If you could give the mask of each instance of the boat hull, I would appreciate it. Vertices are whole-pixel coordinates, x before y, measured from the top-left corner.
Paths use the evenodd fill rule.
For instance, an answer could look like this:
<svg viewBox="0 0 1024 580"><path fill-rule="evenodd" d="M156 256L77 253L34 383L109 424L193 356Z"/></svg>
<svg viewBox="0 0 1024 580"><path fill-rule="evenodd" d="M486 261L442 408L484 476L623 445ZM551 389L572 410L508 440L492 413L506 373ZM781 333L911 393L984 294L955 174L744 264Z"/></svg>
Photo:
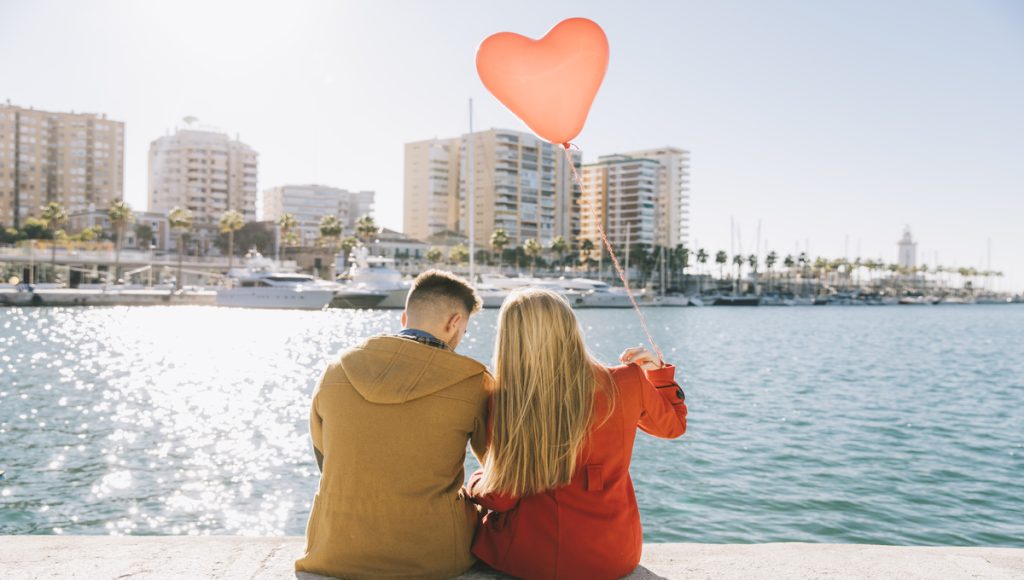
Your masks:
<svg viewBox="0 0 1024 580"><path fill-rule="evenodd" d="M190 291L176 292L168 290L120 290L74 289L63 288L37 290L30 292L21 292L16 296L12 296L12 305L41 306L151 306L176 305L214 305L216 298L216 293L212 291ZM6 300L8 296L0 295L0 304L10 303Z"/></svg>
<svg viewBox="0 0 1024 580"><path fill-rule="evenodd" d="M753 296L723 296L715 299L712 306L759 306L761 301L759 297Z"/></svg>
<svg viewBox="0 0 1024 580"><path fill-rule="evenodd" d="M344 290L336 293L330 304L330 308L351 309L371 309L377 307L387 296L383 293L350 291Z"/></svg>
<svg viewBox="0 0 1024 580"><path fill-rule="evenodd" d="M279 288L243 287L220 290L216 292L216 306L243 308L319 310L326 307L334 297L335 292L328 290L291 290Z"/></svg>

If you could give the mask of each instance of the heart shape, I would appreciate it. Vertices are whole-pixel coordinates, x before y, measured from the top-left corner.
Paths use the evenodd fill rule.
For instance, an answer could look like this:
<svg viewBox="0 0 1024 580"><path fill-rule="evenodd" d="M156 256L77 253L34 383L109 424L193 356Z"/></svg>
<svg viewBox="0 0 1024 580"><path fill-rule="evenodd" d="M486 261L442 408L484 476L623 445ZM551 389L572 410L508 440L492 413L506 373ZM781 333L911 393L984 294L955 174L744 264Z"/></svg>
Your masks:
<svg viewBox="0 0 1024 580"><path fill-rule="evenodd" d="M572 18L560 22L538 41L509 31L497 33L486 38L477 49L476 62L478 73L484 85L493 95L543 139L566 146L582 130L590 108L606 72L609 55L608 39L599 25L586 18Z"/></svg>

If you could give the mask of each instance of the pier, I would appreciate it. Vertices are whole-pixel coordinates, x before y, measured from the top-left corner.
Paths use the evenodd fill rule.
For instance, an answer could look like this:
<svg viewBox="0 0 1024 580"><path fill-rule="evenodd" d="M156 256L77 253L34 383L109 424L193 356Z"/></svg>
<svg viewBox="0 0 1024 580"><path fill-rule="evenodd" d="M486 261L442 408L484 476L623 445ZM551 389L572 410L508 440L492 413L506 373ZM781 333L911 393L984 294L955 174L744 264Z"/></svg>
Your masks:
<svg viewBox="0 0 1024 580"><path fill-rule="evenodd" d="M686 578L691 579L774 579L824 578L860 580L897 578L954 580L972 578L1007 579L1024 577L1024 549L1012 548L939 547L908 547L865 545L786 543L764 544L699 544L669 543L645 545L641 564L628 579ZM206 578L266 580L284 578L319 580L324 576L294 572L294 561L303 551L303 537L161 536L1 536L0 541L0 573L6 578L29 579L56 578L145 578L149 579ZM489 570L475 569L459 578L485 580L508 578Z"/></svg>

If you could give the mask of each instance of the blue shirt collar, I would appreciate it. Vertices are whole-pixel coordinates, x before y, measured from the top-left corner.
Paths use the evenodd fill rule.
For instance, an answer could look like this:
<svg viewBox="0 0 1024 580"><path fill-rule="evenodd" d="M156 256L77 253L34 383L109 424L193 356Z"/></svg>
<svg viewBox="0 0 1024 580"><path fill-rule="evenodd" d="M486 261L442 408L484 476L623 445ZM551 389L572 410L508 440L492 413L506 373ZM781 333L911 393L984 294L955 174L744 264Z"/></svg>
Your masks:
<svg viewBox="0 0 1024 580"><path fill-rule="evenodd" d="M400 331L397 336L399 336L412 339L439 348L448 349L449 347L447 343L428 332L422 330L410 328L407 328Z"/></svg>

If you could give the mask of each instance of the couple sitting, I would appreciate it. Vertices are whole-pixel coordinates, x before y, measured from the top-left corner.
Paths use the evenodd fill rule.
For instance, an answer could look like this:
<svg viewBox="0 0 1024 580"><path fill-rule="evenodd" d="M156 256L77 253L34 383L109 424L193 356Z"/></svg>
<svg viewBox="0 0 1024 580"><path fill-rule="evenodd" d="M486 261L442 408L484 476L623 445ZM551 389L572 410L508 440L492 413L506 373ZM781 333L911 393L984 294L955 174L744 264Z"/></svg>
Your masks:
<svg viewBox="0 0 1024 580"><path fill-rule="evenodd" d="M373 337L346 352L326 369L313 396L310 431L321 478L308 523L306 553L296 563L296 570L346 578L447 578L467 572L476 558L504 573L523 578L616 578L628 575L639 563L643 538L629 468L636 427L656 436L674 439L685 432L686 412L682 391L673 380L674 369L641 348L626 349L620 360L625 364L607 369L589 354L574 313L563 296L542 289L517 290L506 299L499 314L493 377L481 363L453 352L465 334L470 316L480 309L480 299L465 281L446 272L430 271L419 276L410 289L399 335ZM463 466L468 441L482 466L465 487Z"/></svg>

